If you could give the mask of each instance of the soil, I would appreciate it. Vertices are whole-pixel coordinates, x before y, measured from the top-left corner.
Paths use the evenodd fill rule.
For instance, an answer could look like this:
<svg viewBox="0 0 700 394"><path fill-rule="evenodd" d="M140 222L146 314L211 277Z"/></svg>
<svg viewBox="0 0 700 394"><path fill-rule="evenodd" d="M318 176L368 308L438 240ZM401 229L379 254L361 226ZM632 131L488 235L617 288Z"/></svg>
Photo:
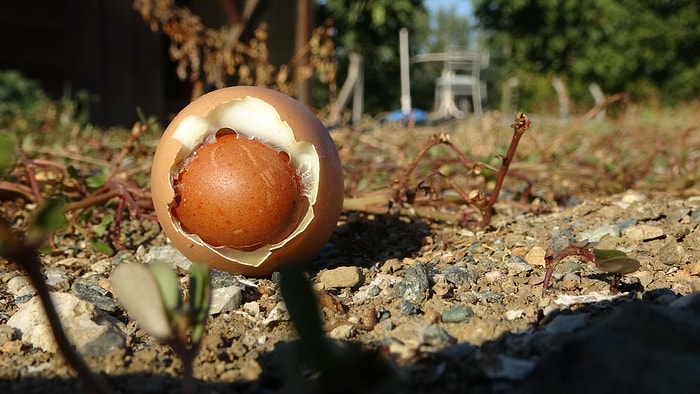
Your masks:
<svg viewBox="0 0 700 394"><path fill-rule="evenodd" d="M591 383L596 392L620 392L609 385L635 382L620 371L638 372L628 360L610 368L601 363L600 374L622 380L591 378L574 352L590 349L604 356L614 351L595 336L620 311L628 307L663 307L700 289L700 140L689 112L649 119L633 112L619 120L581 123L533 117L533 127L525 135L489 227L473 231L455 224L461 217L479 212L457 203L443 183L435 200L422 200L422 210L399 209L385 214L345 210L327 247L305 269L321 300L323 325L338 352L336 374L324 381L298 339L292 321L268 316L281 301L277 274L269 278L228 278L243 284L243 304L255 305L259 312L243 307L211 316L194 369L197 393L369 392L456 393L582 392L575 377ZM375 124L332 131L345 166L347 198L362 196L390 186L432 134L445 132L467 156L497 165L510 140L509 120L491 113L481 120L453 121L430 127ZM27 300L13 297L7 283L22 272L2 259L0 266L0 393L64 393L81 391L81 384L61 356L33 346L5 324ZM86 357L87 363L121 393L180 392L182 364L176 353L144 332L119 308L106 312L118 320L127 345L98 357ZM125 218L121 228L125 249L110 257L92 247L77 225L55 236L52 251L41 256L45 269L57 268L67 273L72 288L80 278L99 276L107 279L112 268L124 261L142 261L149 250L169 245L156 224L144 218ZM549 289L543 294L544 252L548 246L558 250L573 242L595 239L599 248L620 249L641 263L638 271L620 278L597 269L595 265L580 258L566 258L556 269ZM455 183L465 188L493 187L493 175L471 177L447 149L435 148L418 167L415 184L437 169L452 174ZM341 267L358 267L362 278L352 288L324 288L322 276ZM0 213L20 226L36 205L14 195L1 200ZM420 282L424 274L428 286L416 295L397 290ZM135 156L133 166L148 164L149 154ZM525 195L526 177L534 181L530 195ZM440 212L442 220L424 212Z"/></svg>

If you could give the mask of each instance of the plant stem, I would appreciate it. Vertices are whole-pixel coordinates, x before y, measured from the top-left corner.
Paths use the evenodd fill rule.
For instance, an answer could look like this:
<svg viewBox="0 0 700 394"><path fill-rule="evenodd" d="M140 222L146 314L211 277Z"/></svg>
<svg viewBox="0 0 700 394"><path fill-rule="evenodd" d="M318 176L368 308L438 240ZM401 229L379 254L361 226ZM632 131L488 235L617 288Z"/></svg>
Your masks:
<svg viewBox="0 0 700 394"><path fill-rule="evenodd" d="M522 136L529 128L531 123L529 119L524 113L520 112L515 115L515 123L512 125L514 132L508 151L499 170L497 180L491 195L482 210L482 219L474 227L482 228L486 226L490 223L492 215L492 210L493 206L497 200L510 165L514 157L517 147Z"/></svg>

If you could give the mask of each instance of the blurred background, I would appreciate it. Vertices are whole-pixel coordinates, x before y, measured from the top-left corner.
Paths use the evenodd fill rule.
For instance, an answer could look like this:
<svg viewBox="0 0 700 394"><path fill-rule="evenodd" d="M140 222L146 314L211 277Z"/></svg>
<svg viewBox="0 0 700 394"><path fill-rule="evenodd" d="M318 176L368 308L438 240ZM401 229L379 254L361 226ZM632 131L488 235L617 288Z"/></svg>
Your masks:
<svg viewBox="0 0 700 394"><path fill-rule="evenodd" d="M293 95L323 115L333 111L349 73L351 53L362 57L363 89L353 91L363 96L362 114L373 118L401 107L399 30L409 30L409 56L456 51L484 51L489 59L480 76L486 89L483 98L485 110L498 111L522 110L563 115L585 112L597 101L593 90L603 97L625 91L633 101L661 106L696 100L700 92L700 26L697 22L700 5L696 0L659 1L655 0L594 0L583 2L568 0L295 0L29 0L5 3L0 14L0 115L12 113L13 106L49 98L70 100L76 113L95 124L128 126L138 119L137 108L147 115L166 120L199 94L224 86L250 84L271 87ZM410 63L410 93L413 108L435 111L435 87L444 65L436 61Z"/></svg>

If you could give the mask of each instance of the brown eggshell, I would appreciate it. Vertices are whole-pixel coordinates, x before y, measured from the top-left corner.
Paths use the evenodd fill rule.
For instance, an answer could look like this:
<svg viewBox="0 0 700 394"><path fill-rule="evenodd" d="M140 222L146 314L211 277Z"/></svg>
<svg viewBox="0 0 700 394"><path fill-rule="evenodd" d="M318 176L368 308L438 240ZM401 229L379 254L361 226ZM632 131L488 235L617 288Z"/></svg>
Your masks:
<svg viewBox="0 0 700 394"><path fill-rule="evenodd" d="M221 89L204 95L192 102L177 115L166 129L155 153L151 176L152 197L156 213L164 231L173 244L190 260L232 273L250 276L266 276L288 264L302 264L307 262L320 250L330 237L335 228L342 208L344 193L344 184L341 163L334 143L325 127L314 114L299 102L279 92L263 88L239 86ZM275 108L282 121L286 121L294 133L296 141L305 141L315 146L319 159L319 182L316 202L313 206L314 218L305 230L290 240L281 248L273 249L267 259L256 267L226 258L194 242L173 225L169 210L174 194L170 179L171 167L181 146L180 142L171 136L185 118L191 115L203 117L221 103L246 97L246 95L266 102Z"/></svg>

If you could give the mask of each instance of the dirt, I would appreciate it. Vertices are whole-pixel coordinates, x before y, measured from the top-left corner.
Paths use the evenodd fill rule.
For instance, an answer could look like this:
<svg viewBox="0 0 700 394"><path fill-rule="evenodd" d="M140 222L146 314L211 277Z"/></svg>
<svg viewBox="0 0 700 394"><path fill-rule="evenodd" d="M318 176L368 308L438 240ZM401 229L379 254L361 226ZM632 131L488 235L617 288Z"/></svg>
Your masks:
<svg viewBox="0 0 700 394"><path fill-rule="evenodd" d="M339 373L324 384L297 338L295 327L287 320L265 321L281 300L277 278L232 278L244 282L243 303L257 303L259 315L242 308L211 316L194 369L197 392L271 393L324 391L369 392L502 393L576 391L575 380L563 383L548 379L562 374L564 369L544 372L537 365L560 365L557 354L628 305L663 306L700 289L700 190L697 176L700 160L700 140L687 113L648 119L634 113L616 122L587 122L582 129L576 122L533 117L533 128L526 133L513 166L514 176L507 179L491 225L474 231L425 215L411 215L409 210L384 214L345 210L327 247L306 269L321 299L324 328L342 354ZM391 185L429 136L440 131L449 134L453 142L469 156L498 165L493 153L504 153L510 138L509 119L490 115L479 121L455 121L432 127L368 124L362 127L332 131L346 168L347 197L358 197ZM18 300L8 291L8 281L21 274L16 266L0 262L0 393L60 393L81 391L80 382L60 356L32 346L5 323L27 299ZM147 335L118 308L108 313L119 320L127 346L87 360L119 393L179 392L183 365L173 350ZM110 257L97 251L74 229L56 236L53 251L41 257L46 269L56 266L67 273L72 287L79 278L96 274L107 279L112 268L123 261L140 261L149 249L169 244L156 225L147 220L126 219L122 228L127 248ZM556 269L550 288L543 294L544 249L590 238L603 231L597 247L622 250L640 262L639 270L619 280L580 258L566 258ZM416 180L439 168L455 175L455 182L466 187L492 187L493 178L468 178L448 150L436 149L419 168ZM362 281L352 288L323 288L321 276L342 266L359 267ZM0 213L18 223L31 215L34 205L16 197L3 199ZM468 207L449 202L443 184L438 202L424 204L430 209L460 218ZM396 290L400 282L409 283L416 272L429 278L426 291L409 296ZM523 197L526 176L534 181L531 195ZM582 318L579 324L565 322L561 317ZM638 234L644 229L656 231L648 237ZM605 232L608 225L617 225L617 231ZM64 265L67 257L74 258L72 265ZM608 386L597 392L613 392Z"/></svg>

